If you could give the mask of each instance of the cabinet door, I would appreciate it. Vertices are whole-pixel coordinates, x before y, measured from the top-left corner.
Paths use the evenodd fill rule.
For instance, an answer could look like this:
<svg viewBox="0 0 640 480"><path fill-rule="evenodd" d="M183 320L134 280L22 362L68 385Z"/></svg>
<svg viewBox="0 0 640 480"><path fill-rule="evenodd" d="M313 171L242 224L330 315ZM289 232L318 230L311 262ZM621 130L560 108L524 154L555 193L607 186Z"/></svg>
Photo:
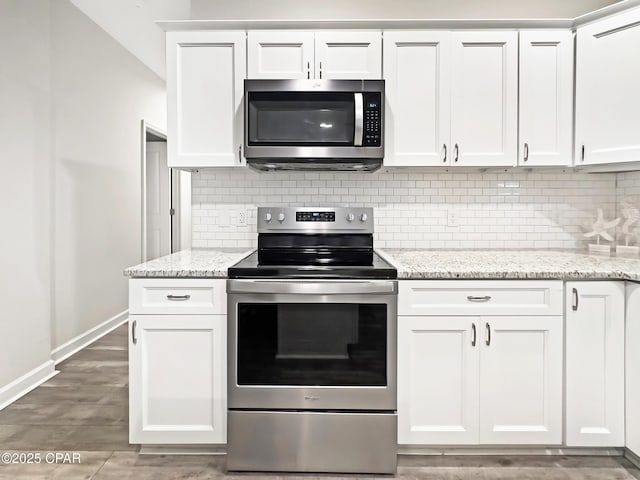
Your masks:
<svg viewBox="0 0 640 480"><path fill-rule="evenodd" d="M248 52L248 79L303 79L314 78L314 33L306 31L249 31L247 36Z"/></svg>
<svg viewBox="0 0 640 480"><path fill-rule="evenodd" d="M243 164L241 153L242 137L242 103L245 73L246 51L244 32L168 32L167 38L168 163L168 167L198 167L235 166Z"/></svg>
<svg viewBox="0 0 640 480"><path fill-rule="evenodd" d="M626 443L626 447L633 452L636 456L640 456L640 333L640 284L634 283L627 283L626 331Z"/></svg>
<svg viewBox="0 0 640 480"><path fill-rule="evenodd" d="M637 49L640 44L640 9L634 9L618 15L578 28L577 35L576 80L576 165L610 163L632 161L640 161L640 117L638 113L640 109L640 56Z"/></svg>
<svg viewBox="0 0 640 480"><path fill-rule="evenodd" d="M520 32L519 80L520 84L519 105L520 133L519 164L524 166L571 165L572 161L573 56L573 36L570 30L532 30Z"/></svg>
<svg viewBox="0 0 640 480"><path fill-rule="evenodd" d="M452 160L454 165L469 166L515 166L517 159L517 117L518 33L501 31L487 32L453 32L452 94L451 125Z"/></svg>
<svg viewBox="0 0 640 480"><path fill-rule="evenodd" d="M129 319L129 388L130 442L146 444L173 444L226 443L226 315L132 315Z"/></svg>
<svg viewBox="0 0 640 480"><path fill-rule="evenodd" d="M382 36L380 31L342 32L329 31L315 33L315 77L319 79L380 79L382 75Z"/></svg>
<svg viewBox="0 0 640 480"><path fill-rule="evenodd" d="M624 405L624 282L566 282L566 333L567 337L566 358L566 445L571 446L621 447L625 444L624 427L625 418Z"/></svg>
<svg viewBox="0 0 640 480"><path fill-rule="evenodd" d="M563 341L563 316L542 316L536 317L516 316L512 317L482 317L480 368L480 444L533 444L556 445L562 443Z"/></svg>
<svg viewBox="0 0 640 480"><path fill-rule="evenodd" d="M385 111L385 153L384 164L390 166L441 166L450 164L451 152L449 147L450 135L450 77L451 33L444 31L387 31L384 35L384 71L386 104Z"/></svg>
<svg viewBox="0 0 640 480"><path fill-rule="evenodd" d="M477 337L478 320L472 317L425 317L401 316L398 320L398 443L403 444L474 444L478 442L478 360L479 344L473 340Z"/></svg>

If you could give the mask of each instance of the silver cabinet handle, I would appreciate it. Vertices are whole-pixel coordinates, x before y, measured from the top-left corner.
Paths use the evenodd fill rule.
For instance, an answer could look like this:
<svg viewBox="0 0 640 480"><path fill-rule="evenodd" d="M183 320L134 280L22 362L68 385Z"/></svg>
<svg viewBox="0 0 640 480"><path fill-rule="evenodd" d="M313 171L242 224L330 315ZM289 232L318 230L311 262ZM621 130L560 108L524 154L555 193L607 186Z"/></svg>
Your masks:
<svg viewBox="0 0 640 480"><path fill-rule="evenodd" d="M135 334L137 322L137 320L134 320L132 323L132 329L131 333L132 337L132 342L135 346L137 343L137 338Z"/></svg>
<svg viewBox="0 0 640 480"><path fill-rule="evenodd" d="M529 148L528 143L525 142L524 145L524 162L526 162L528 161L529 153Z"/></svg>
<svg viewBox="0 0 640 480"><path fill-rule="evenodd" d="M319 64L319 78L322 79L322 61L320 61Z"/></svg>
<svg viewBox="0 0 640 480"><path fill-rule="evenodd" d="M491 300L492 297L487 295L485 296L467 296L467 300L473 302L486 302L490 300Z"/></svg>
<svg viewBox="0 0 640 480"><path fill-rule="evenodd" d="M577 311L579 302L579 298L577 289L575 288L572 289L573 300L572 309L573 311Z"/></svg>
<svg viewBox="0 0 640 480"><path fill-rule="evenodd" d="M190 299L191 297L191 295L190 294L180 295L175 295L169 294L168 296L167 294L167 299L173 301L185 301Z"/></svg>
<svg viewBox="0 0 640 480"><path fill-rule="evenodd" d="M308 60L307 65L307 79L310 79L310 63Z"/></svg>
<svg viewBox="0 0 640 480"><path fill-rule="evenodd" d="M454 146L454 162L456 162L457 164L459 157L459 147L457 143Z"/></svg>
<svg viewBox="0 0 640 480"><path fill-rule="evenodd" d="M472 323L472 339L471 343L472 347L475 347L477 342L477 334L476 327L475 323Z"/></svg>
<svg viewBox="0 0 640 480"><path fill-rule="evenodd" d="M242 145L239 145L238 150L238 160L241 165L242 163Z"/></svg>
<svg viewBox="0 0 640 480"><path fill-rule="evenodd" d="M446 144L443 144L443 163L446 163L447 161L447 148Z"/></svg>
<svg viewBox="0 0 640 480"><path fill-rule="evenodd" d="M486 334L487 334L485 342L487 346L490 346L491 342L491 328L489 323L487 321L486 326Z"/></svg>
<svg viewBox="0 0 640 480"><path fill-rule="evenodd" d="M584 161L585 159L585 146L586 145L582 144L581 149L581 161Z"/></svg>

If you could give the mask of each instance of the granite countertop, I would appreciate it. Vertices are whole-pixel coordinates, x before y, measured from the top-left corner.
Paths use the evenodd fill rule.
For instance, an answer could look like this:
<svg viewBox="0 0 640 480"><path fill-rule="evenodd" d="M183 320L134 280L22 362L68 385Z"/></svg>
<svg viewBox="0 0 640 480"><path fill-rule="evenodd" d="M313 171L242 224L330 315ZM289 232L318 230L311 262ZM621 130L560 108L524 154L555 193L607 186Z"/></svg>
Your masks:
<svg viewBox="0 0 640 480"><path fill-rule="evenodd" d="M220 249L188 249L165 256L125 269L123 275L131 277L155 277L160 278L191 277L228 277L228 268L252 253L254 249L244 249L222 248Z"/></svg>
<svg viewBox="0 0 640 480"><path fill-rule="evenodd" d="M625 280L640 281L640 259L591 255L583 251L541 250L441 250L395 249L375 250L396 267L399 279L549 279L572 280ZM130 277L185 278L228 277L227 269L253 252L253 249L192 249L185 250L125 269L124 274Z"/></svg>
<svg viewBox="0 0 640 480"><path fill-rule="evenodd" d="M573 280L596 280L612 279L640 281L640 259L591 255L583 251L539 250L417 250L390 249L377 251L397 268L399 279L550 279Z"/></svg>

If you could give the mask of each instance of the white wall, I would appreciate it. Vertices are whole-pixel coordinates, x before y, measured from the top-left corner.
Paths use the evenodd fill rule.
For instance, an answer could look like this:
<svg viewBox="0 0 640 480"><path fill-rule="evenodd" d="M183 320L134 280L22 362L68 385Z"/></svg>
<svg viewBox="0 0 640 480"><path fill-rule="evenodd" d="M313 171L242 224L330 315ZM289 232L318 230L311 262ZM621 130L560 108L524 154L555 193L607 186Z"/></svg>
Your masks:
<svg viewBox="0 0 640 480"><path fill-rule="evenodd" d="M55 268L54 325L52 347L56 347L128 308L127 282L122 273L123 268L140 262L141 248L141 207L140 122L143 118L159 128L166 128L166 103L164 82L68 1L54 0L52 4L52 19L53 159L55 171L54 192L54 254Z"/></svg>
<svg viewBox="0 0 640 480"><path fill-rule="evenodd" d="M49 3L38 0L0 0L0 161L2 169L0 176L0 204L2 208L2 217L0 241L0 362L0 388L49 360L50 349L51 253L50 227L51 223L51 193L49 86Z"/></svg>
<svg viewBox="0 0 640 480"><path fill-rule="evenodd" d="M180 20L189 18L190 10L190 0L72 0L70 1L140 60L162 78L165 78L165 33L154 23L159 20Z"/></svg>
<svg viewBox="0 0 640 480"><path fill-rule="evenodd" d="M397 1L385 0L324 0L311 2L296 0L191 0L191 19L210 19L214 20L235 19L243 20L258 19L284 20L291 19L447 19L470 18L478 19L495 18L572 18L616 2L615 0L582 0L578 1L540 0L404 0Z"/></svg>

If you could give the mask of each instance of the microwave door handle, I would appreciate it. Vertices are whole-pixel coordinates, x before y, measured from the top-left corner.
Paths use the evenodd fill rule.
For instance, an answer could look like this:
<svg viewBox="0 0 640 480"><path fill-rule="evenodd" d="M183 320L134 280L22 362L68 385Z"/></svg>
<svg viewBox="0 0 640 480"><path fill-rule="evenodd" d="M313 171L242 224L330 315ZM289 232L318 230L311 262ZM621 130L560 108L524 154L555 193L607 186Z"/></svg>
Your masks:
<svg viewBox="0 0 640 480"><path fill-rule="evenodd" d="M354 142L354 146L362 146L363 140L363 121L364 117L363 94L361 93L354 93L355 117Z"/></svg>

